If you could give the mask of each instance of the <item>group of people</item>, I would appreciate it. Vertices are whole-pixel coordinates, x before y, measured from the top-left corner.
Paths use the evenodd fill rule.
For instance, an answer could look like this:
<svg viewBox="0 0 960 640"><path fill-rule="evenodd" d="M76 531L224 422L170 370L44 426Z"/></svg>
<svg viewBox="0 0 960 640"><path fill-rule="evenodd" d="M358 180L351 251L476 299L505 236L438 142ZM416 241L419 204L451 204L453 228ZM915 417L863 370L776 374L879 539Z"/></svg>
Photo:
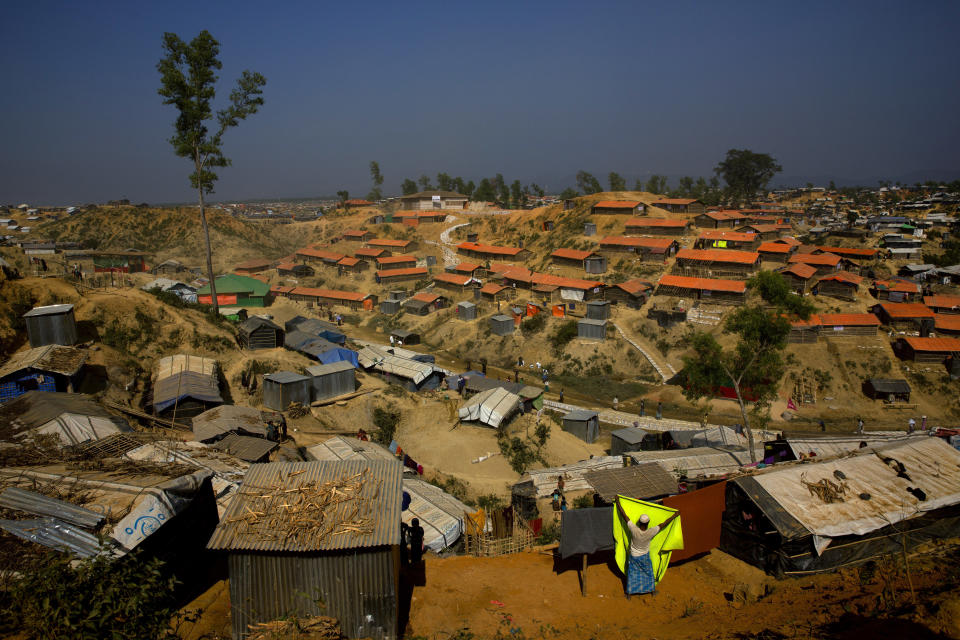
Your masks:
<svg viewBox="0 0 960 640"><path fill-rule="evenodd" d="M423 528L420 524L418 518L412 518L410 526L401 521L401 560L404 565L413 566L419 565L422 560L423 550L423 544L425 532Z"/></svg>
<svg viewBox="0 0 960 640"><path fill-rule="evenodd" d="M554 516L555 520L559 520L561 513L567 511L568 507L564 491L565 485L565 480L563 475L559 475L557 481L557 485L551 495L552 503L552 508L554 512Z"/></svg>

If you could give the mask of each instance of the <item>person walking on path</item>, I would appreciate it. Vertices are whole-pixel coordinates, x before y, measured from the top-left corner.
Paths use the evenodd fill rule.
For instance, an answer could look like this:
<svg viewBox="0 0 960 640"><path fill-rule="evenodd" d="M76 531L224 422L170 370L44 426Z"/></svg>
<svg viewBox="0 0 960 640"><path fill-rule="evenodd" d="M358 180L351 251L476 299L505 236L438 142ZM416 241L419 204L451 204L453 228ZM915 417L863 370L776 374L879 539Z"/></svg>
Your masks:
<svg viewBox="0 0 960 640"><path fill-rule="evenodd" d="M857 432L858 434L862 434L864 430L864 422L862 418L863 417L858 417L857 420Z"/></svg>
<svg viewBox="0 0 960 640"><path fill-rule="evenodd" d="M916 423L915 419L912 416L908 421L908 427L907 431L908 433L912 433L915 431Z"/></svg>
<svg viewBox="0 0 960 640"><path fill-rule="evenodd" d="M615 396L613 399L613 407L614 411L617 411L619 402L618 397Z"/></svg>
<svg viewBox="0 0 960 640"><path fill-rule="evenodd" d="M561 387L559 394L558 402L562 403L564 402L564 391Z"/></svg>
<svg viewBox="0 0 960 640"><path fill-rule="evenodd" d="M656 419L658 420L662 419L662 402L658 401L656 413Z"/></svg>
<svg viewBox="0 0 960 640"><path fill-rule="evenodd" d="M640 402L640 408L639 413L640 417L645 417L645 399L641 399Z"/></svg>
<svg viewBox="0 0 960 640"><path fill-rule="evenodd" d="M626 570L627 578L626 595L628 599L634 594L655 593L656 581L651 560L649 554L650 542L678 516L679 512L672 513L660 526L649 526L649 515L641 514L635 523L628 519L618 497L615 502L619 515L625 523L629 538L629 553Z"/></svg>

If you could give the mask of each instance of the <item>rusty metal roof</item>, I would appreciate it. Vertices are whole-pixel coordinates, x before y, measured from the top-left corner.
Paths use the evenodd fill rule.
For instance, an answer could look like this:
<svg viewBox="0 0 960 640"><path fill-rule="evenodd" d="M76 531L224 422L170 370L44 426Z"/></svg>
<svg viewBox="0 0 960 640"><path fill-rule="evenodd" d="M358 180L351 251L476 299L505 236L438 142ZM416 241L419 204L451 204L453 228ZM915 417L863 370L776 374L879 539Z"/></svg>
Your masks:
<svg viewBox="0 0 960 640"><path fill-rule="evenodd" d="M605 469L586 472L583 477L604 500L612 502L618 494L637 499L649 499L676 494L678 490L677 479L660 465L654 462L637 464L633 466L613 469Z"/></svg>
<svg viewBox="0 0 960 640"><path fill-rule="evenodd" d="M395 545L400 543L402 476L401 466L392 461L364 460L343 460L275 463L251 465L236 496L222 517L207 546L210 550L304 553Z"/></svg>

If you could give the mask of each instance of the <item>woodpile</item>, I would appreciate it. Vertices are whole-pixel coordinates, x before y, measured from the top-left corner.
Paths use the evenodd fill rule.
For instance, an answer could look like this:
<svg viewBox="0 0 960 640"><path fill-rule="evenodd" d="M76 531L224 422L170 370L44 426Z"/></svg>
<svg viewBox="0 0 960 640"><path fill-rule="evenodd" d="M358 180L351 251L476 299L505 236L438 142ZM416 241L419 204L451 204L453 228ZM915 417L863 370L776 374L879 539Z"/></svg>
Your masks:
<svg viewBox="0 0 960 640"><path fill-rule="evenodd" d="M249 625L251 633L247 636L248 640L340 640L344 637L341 632L340 625L337 619L324 616L316 616L302 619L291 618Z"/></svg>
<svg viewBox="0 0 960 640"><path fill-rule="evenodd" d="M362 496L366 471L324 483L308 483L288 489L285 481L306 472L302 470L290 474L281 482L271 487L245 487L242 492L245 497L243 512L225 521L236 525L234 536L250 536L263 540L272 540L282 544L290 543L305 547L317 547L330 537L342 535L360 536L372 534L375 524L370 515L379 493L379 486L367 497Z"/></svg>

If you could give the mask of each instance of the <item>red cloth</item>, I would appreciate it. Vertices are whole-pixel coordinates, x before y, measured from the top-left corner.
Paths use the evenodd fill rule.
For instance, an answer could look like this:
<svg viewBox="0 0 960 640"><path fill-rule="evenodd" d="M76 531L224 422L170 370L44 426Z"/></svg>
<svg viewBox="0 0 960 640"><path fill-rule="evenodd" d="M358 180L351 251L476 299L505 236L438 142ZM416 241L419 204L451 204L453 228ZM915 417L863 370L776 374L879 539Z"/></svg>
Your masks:
<svg viewBox="0 0 960 640"><path fill-rule="evenodd" d="M679 510L683 527L684 541L684 549L672 551L671 562L681 561L719 546L722 516L725 509L725 488L726 480L699 490L663 498L662 505Z"/></svg>

